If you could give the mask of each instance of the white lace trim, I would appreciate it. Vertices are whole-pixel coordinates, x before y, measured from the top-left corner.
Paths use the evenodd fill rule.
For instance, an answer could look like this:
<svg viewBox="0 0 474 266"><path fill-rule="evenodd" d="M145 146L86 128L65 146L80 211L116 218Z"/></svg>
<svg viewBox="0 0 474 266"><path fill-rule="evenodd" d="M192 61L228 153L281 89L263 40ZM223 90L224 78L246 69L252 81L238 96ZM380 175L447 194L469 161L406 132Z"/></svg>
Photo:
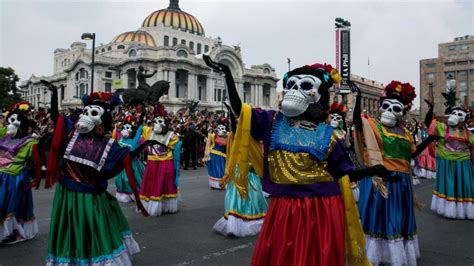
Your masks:
<svg viewBox="0 0 474 266"><path fill-rule="evenodd" d="M15 232L13 230L17 230L20 236L25 239L31 239L35 237L38 232L38 227L36 219L31 220L22 224L17 221L15 217L10 217L3 221L0 225L0 241L4 240L6 238Z"/></svg>
<svg viewBox="0 0 474 266"><path fill-rule="evenodd" d="M474 220L474 202L463 202L449 201L443 198L433 195L431 203L431 210L437 212L438 214L448 218L461 219L469 219Z"/></svg>
<svg viewBox="0 0 474 266"><path fill-rule="evenodd" d="M178 198L171 198L167 199L163 199L159 201L149 201L141 200L142 203L145 209L146 209L150 216L159 216L165 213L176 213L178 210Z"/></svg>
<svg viewBox="0 0 474 266"><path fill-rule="evenodd" d="M359 200L360 192L359 187L354 187L356 188L352 188L352 192L355 200L357 203Z"/></svg>
<svg viewBox="0 0 474 266"><path fill-rule="evenodd" d="M209 187L222 190L224 189L220 187L219 182L220 181L217 181L213 178L210 177L208 178L209 182Z"/></svg>
<svg viewBox="0 0 474 266"><path fill-rule="evenodd" d="M391 240L376 238L366 235L366 250L367 256L370 261L373 265L378 265L381 263L393 265L417 265L416 259L420 258L420 254L418 240L416 235L412 240L397 239Z"/></svg>
<svg viewBox="0 0 474 266"><path fill-rule="evenodd" d="M117 192L116 192L115 196L118 201L127 203L128 202L134 202L135 200L135 196L132 194Z"/></svg>
<svg viewBox="0 0 474 266"><path fill-rule="evenodd" d="M415 167L413 171L414 175L428 179L436 179L436 171L432 171L424 168L416 167Z"/></svg>
<svg viewBox="0 0 474 266"><path fill-rule="evenodd" d="M260 231L264 220L263 218L255 220L246 221L240 218L230 215L229 215L227 220L223 217L219 219L213 227L213 231L214 231L227 236L231 235L239 237L243 237L257 235Z"/></svg>

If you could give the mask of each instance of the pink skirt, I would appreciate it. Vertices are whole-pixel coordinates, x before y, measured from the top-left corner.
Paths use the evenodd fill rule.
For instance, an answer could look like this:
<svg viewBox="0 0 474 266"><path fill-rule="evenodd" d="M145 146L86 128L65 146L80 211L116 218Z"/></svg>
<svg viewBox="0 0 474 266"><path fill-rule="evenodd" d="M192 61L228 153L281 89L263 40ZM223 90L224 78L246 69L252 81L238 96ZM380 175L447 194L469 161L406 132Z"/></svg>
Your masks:
<svg viewBox="0 0 474 266"><path fill-rule="evenodd" d="M175 181L176 177L174 164L173 160L155 161L149 160L147 163L144 174L140 191L140 198L143 200L159 201L165 198L173 198L177 197L178 190L175 185Z"/></svg>

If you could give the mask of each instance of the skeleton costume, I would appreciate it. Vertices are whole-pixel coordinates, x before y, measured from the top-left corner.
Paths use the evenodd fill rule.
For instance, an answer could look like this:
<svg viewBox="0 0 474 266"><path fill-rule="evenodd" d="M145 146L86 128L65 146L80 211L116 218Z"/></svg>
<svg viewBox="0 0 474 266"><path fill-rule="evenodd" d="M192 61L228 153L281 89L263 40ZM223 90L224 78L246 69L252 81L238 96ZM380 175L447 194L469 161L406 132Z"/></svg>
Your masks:
<svg viewBox="0 0 474 266"><path fill-rule="evenodd" d="M136 118L130 115L125 118L125 123L122 128L120 132L120 137L118 141L118 144L123 147L127 147L131 150L135 150L139 146L143 128L141 120L143 120L143 116L138 123L138 129L136 126ZM129 184L127 174L125 170L124 170L114 177L117 191L115 195L117 199L122 202L128 202L135 201L135 198L132 189ZM132 162L132 166L136 180L138 189L140 189L143 175L145 170L145 166L141 160L137 156ZM142 115L145 113L143 111Z"/></svg>
<svg viewBox="0 0 474 266"><path fill-rule="evenodd" d="M380 108L381 117L378 121L369 117L360 118L360 91L357 97L356 107L354 113L354 123L356 127L356 151L359 157L364 159L366 166L382 162L393 174L401 177L401 182L393 183L384 182L376 177L359 181L360 196L358 205L361 221L366 237L366 253L373 266L381 263L393 265L416 265L416 259L420 257L415 220L410 161L416 148L410 132L404 127L400 123L404 114L410 110L412 101L416 97L414 89L409 83L401 83L397 81L393 81L384 88L384 94L380 100Z"/></svg>
<svg viewBox="0 0 474 266"><path fill-rule="evenodd" d="M432 210L445 217L457 219L474 219L474 179L473 168L471 160L471 148L474 143L474 134L470 133L467 128L466 123L471 115L469 111L462 107L454 107L456 99L454 88L448 88L448 93L443 94L447 101L447 109L445 113L449 115L446 123L434 120L431 123L429 130L430 133L444 138L437 141L436 152L436 184L431 203L431 210Z"/></svg>
<svg viewBox="0 0 474 266"><path fill-rule="evenodd" d="M13 106L7 117L7 126L0 125L0 241L4 244L11 244L34 238L38 231L37 222L33 213L33 200L30 182L34 174L40 176L41 163L37 149L35 140L28 132L30 121L25 114L29 111L29 104L24 101ZM31 171L34 167L35 162L36 172Z"/></svg>
<svg viewBox="0 0 474 266"><path fill-rule="evenodd" d="M125 168L129 177L130 184L137 196L138 195L131 165L131 160L144 146L133 152L127 147L122 147L112 139L105 136L107 132L112 130L112 119L109 109L119 101L109 93L93 93L83 97L84 109L75 127L71 127L70 118L58 115L57 106L52 105L52 112L56 125L50 151L48 155L46 188L51 187L55 180L59 181L56 187L52 211L49 237L48 254L46 260L46 265L131 265L131 255L141 250L135 241L126 219L115 197L106 191L107 187L107 180L114 177ZM52 103L57 102L57 89L52 92ZM143 206L138 203L139 208L143 210Z"/></svg>
<svg viewBox="0 0 474 266"><path fill-rule="evenodd" d="M172 131L167 129L165 114L162 110L154 120L154 125L149 139L161 143L148 147L148 159L143 178L142 185L140 191L140 199L148 212L152 216L159 216L165 213L176 213L178 210L178 194L180 162L181 142L176 134Z"/></svg>
<svg viewBox="0 0 474 266"><path fill-rule="evenodd" d="M326 123L329 107L329 88L336 82L340 81L340 75L329 65L316 64L295 69L287 73L283 80L283 97L279 111L256 109L241 103L229 66L214 62L207 56L203 56L206 64L217 71L224 72L231 106L234 113L239 114L239 122L232 147L229 170L238 165L239 173L230 177L244 198L252 188L247 183L250 161L257 174L262 174L263 190L271 195L271 200L251 261L251 265L344 265L346 261L352 265L368 265L364 251L365 243L349 181L354 181L376 173L385 176L390 176L390 172L380 165L356 171L343 145L333 133L333 128ZM259 141L263 142L263 158L257 155Z"/></svg>
<svg viewBox="0 0 474 266"><path fill-rule="evenodd" d="M213 189L222 189L219 184L223 177L224 176L226 160L226 151L228 139L227 136L228 134L226 124L220 123L217 127L215 133L211 133L208 135L205 154L205 158L207 159L207 165L208 175L209 187Z"/></svg>

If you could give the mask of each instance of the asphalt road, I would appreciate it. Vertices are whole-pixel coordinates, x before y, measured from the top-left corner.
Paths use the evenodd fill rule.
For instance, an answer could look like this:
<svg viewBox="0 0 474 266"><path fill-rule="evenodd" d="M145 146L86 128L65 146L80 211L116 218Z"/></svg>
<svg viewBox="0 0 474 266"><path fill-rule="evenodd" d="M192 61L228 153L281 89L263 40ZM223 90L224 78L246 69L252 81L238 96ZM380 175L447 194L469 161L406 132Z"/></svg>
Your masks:
<svg viewBox="0 0 474 266"><path fill-rule="evenodd" d="M135 237L141 248L141 252L132 257L134 265L248 265L257 237L235 238L225 237L212 232L212 226L222 216L224 209L223 204L225 192L208 189L207 178L205 167L194 170L182 171L179 210L178 214L164 215L159 217L147 218L135 212L135 205L131 203L121 205ZM429 210L429 205L434 182L429 180L422 180L422 184L415 186L418 200L426 205L421 212L417 211L417 224L422 258L418 261L418 265L474 265L474 221L444 219ZM49 224L54 191L41 189L34 192L35 213L39 227L39 232L35 239L10 246L4 245L0 247L0 266L44 265L44 261L47 251ZM110 182L109 191L115 191L115 186Z"/></svg>

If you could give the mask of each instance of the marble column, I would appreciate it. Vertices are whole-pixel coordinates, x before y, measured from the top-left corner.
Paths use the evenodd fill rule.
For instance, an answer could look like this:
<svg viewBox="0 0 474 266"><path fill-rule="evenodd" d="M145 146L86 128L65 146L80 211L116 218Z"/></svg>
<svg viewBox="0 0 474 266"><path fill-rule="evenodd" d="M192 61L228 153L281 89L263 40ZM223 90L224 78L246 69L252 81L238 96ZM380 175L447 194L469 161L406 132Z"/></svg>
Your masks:
<svg viewBox="0 0 474 266"><path fill-rule="evenodd" d="M215 82L214 78L211 77L213 76L206 76L207 80L206 81L206 101L209 103L213 102L214 96L214 82Z"/></svg>
<svg viewBox="0 0 474 266"><path fill-rule="evenodd" d="M257 86L257 101L256 106L258 106L262 107L263 105L263 85L259 84Z"/></svg>
<svg viewBox="0 0 474 266"><path fill-rule="evenodd" d="M187 99L196 99L197 82L197 78L196 74L190 73L188 73L187 92Z"/></svg>
<svg viewBox="0 0 474 266"><path fill-rule="evenodd" d="M167 71L167 79L170 83L169 94L169 99L176 99L176 72L168 70Z"/></svg>
<svg viewBox="0 0 474 266"><path fill-rule="evenodd" d="M254 106L255 104L256 106L256 85L252 84L251 85L251 95L250 99L251 99L249 103Z"/></svg>

